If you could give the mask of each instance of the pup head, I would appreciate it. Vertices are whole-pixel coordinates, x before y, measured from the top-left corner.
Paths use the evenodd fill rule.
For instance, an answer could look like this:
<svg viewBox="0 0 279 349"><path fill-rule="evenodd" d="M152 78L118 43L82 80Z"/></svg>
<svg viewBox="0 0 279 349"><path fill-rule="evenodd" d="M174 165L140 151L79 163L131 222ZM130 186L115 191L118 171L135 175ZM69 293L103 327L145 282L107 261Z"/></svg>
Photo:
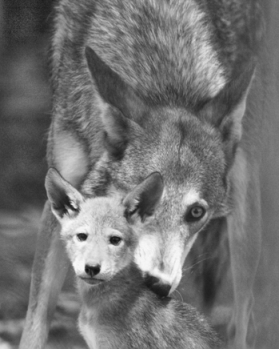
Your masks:
<svg viewBox="0 0 279 349"><path fill-rule="evenodd" d="M112 198L101 197L91 198L86 198L62 177L55 169L50 168L46 177L46 189L53 213L61 224L61 235L66 244L66 248L76 274L80 278L91 284L109 280L118 272L125 268L133 259L138 263L140 257L149 259L144 263L149 264L148 268L153 268L158 262L153 259L157 257L160 244L158 235L152 233L152 219L157 205L161 198L163 190L162 176L158 173L154 173L149 176L123 199L119 196ZM139 255L134 251L139 248ZM146 231L148 221L149 231Z"/></svg>

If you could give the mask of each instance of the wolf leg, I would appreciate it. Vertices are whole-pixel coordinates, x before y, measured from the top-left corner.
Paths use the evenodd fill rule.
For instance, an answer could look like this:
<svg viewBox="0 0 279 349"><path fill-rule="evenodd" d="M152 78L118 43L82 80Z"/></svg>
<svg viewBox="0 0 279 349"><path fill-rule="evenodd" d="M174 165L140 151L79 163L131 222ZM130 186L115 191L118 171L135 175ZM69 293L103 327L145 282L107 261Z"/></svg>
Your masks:
<svg viewBox="0 0 279 349"><path fill-rule="evenodd" d="M39 233L35 258L33 265L31 287L27 315L25 324L19 347L21 349L40 349L44 348L47 338L51 319L53 315L56 305L58 296L65 279L69 265L68 259L58 233L59 226L51 212L49 202L46 202L43 212L40 233Z"/></svg>
<svg viewBox="0 0 279 349"><path fill-rule="evenodd" d="M234 304L233 315L229 327L229 335L231 344L234 349L240 349L253 348L255 339L255 331L249 335L248 331L253 329L253 319L252 315L253 301L253 286L259 261L261 248L260 200L260 189L258 179L258 170L257 166L248 166L242 151L237 154L233 175L234 197L234 213L228 217L228 223L229 243L230 247L234 297Z"/></svg>

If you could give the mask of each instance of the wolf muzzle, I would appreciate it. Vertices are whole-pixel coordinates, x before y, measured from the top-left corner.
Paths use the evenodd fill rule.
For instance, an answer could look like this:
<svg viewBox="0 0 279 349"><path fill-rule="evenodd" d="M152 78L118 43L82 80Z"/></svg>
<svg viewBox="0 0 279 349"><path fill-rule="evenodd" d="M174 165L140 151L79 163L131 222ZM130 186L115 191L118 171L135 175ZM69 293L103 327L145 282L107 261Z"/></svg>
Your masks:
<svg viewBox="0 0 279 349"><path fill-rule="evenodd" d="M148 274L145 278L145 282L148 287L155 293L159 296L162 297L166 297L168 296L171 289L171 285L167 283L163 283L159 278L149 275Z"/></svg>

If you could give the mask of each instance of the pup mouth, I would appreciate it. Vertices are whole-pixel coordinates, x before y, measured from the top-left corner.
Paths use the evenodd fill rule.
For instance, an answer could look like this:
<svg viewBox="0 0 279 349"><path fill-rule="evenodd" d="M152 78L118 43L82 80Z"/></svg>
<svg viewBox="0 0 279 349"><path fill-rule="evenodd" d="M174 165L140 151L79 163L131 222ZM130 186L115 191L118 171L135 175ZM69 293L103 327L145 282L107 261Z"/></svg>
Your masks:
<svg viewBox="0 0 279 349"><path fill-rule="evenodd" d="M106 280L100 279L88 278L84 277L80 277L80 279L81 279L85 282L91 285L97 285L105 281Z"/></svg>

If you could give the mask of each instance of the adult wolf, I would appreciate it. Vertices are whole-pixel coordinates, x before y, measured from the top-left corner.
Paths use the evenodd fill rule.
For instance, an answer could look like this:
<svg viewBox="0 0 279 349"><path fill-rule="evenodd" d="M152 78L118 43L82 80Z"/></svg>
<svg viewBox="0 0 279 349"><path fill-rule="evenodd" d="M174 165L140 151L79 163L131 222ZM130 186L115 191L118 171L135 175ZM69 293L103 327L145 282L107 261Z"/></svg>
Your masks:
<svg viewBox="0 0 279 349"><path fill-rule="evenodd" d="M152 286L156 292L175 289L181 280L183 263L199 232L206 235L214 233L212 226L228 230L231 252L235 303L231 322L229 339L237 349L247 348L246 340L251 308L251 291L260 253L259 196L257 178L258 165L253 156L254 147L250 147L250 132L254 132L252 113L246 113L247 126L242 136L242 119L245 113L247 96L255 70L258 45L261 37L261 24L259 6L256 0L212 1L186 0L170 1L140 0L134 3L129 0L85 0L79 1L61 0L56 9L55 30L52 46L54 105L48 144L48 165L56 167L65 179L88 195L112 195L117 191L128 192L151 172L160 171L165 179L165 193L159 208L160 216L157 227L162 236L162 245L153 249L159 258L148 258L149 245L139 265L143 272L150 274L154 281ZM20 349L43 348L46 340L50 319L69 264L56 230L61 229L46 202L34 266L29 309Z"/></svg>

